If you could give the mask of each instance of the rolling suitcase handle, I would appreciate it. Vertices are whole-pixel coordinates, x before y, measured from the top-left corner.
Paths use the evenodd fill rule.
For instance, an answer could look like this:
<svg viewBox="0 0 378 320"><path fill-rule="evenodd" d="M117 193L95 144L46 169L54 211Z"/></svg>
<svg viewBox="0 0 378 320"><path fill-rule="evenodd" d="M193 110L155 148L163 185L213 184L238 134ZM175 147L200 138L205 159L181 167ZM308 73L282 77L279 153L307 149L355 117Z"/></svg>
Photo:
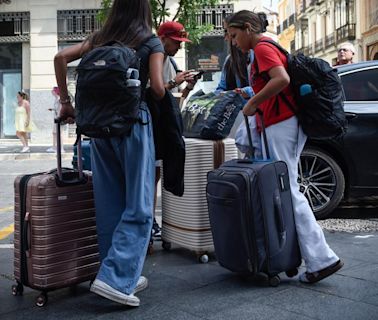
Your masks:
<svg viewBox="0 0 378 320"><path fill-rule="evenodd" d="M82 135L78 134L77 139L77 146L78 168L78 174L71 171L63 174L62 166L61 145L61 127L60 129L61 119L59 118L55 118L54 121L57 128L57 185L61 186L70 185L84 184L88 181L83 173L82 155L81 140L81 136Z"/></svg>
<svg viewBox="0 0 378 320"><path fill-rule="evenodd" d="M244 118L247 131L247 135L251 154L249 158L247 155L249 162L253 159L255 151L255 149L253 145L251 132L249 123L248 118L248 116L244 115ZM266 154L267 159L270 159L270 155L268 143L266 133L265 124L262 116L263 112L259 109L257 109L257 113L261 116L261 121L263 140L265 148ZM248 160L247 159L243 159L246 160Z"/></svg>

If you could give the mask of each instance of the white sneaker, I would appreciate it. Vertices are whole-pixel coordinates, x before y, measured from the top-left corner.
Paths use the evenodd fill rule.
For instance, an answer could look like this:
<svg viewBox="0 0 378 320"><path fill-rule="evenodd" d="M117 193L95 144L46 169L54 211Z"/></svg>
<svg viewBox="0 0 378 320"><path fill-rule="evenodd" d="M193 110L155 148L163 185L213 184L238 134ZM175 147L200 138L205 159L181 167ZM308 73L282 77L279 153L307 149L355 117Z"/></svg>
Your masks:
<svg viewBox="0 0 378 320"><path fill-rule="evenodd" d="M30 147L23 147L23 149L19 152L23 153L30 152Z"/></svg>
<svg viewBox="0 0 378 320"><path fill-rule="evenodd" d="M136 306L135 307L140 305L140 301L138 297L134 296L134 294L132 294L128 295L117 290L113 288L101 280L95 279L95 280L90 288L90 291L95 293L110 300L117 302L121 304L132 306Z"/></svg>
<svg viewBox="0 0 378 320"><path fill-rule="evenodd" d="M148 286L148 279L146 277L142 276L140 276L137 283L134 293L140 292L141 291L147 288Z"/></svg>

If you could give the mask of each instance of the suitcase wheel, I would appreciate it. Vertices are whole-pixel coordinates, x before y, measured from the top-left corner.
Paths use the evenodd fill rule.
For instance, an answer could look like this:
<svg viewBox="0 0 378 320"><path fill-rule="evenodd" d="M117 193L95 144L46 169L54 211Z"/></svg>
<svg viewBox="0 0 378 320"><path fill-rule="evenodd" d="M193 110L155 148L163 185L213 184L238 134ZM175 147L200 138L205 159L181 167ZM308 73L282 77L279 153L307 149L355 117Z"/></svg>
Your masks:
<svg viewBox="0 0 378 320"><path fill-rule="evenodd" d="M280 278L277 274L276 276L270 277L269 280L269 285L272 287L277 287L280 283Z"/></svg>
<svg viewBox="0 0 378 320"><path fill-rule="evenodd" d="M41 307L45 306L48 300L48 297L47 292L41 292L39 296L36 299L36 306Z"/></svg>
<svg viewBox="0 0 378 320"><path fill-rule="evenodd" d="M199 256L199 262L204 264L208 263L209 259L209 258L207 254L203 254Z"/></svg>
<svg viewBox="0 0 378 320"><path fill-rule="evenodd" d="M162 248L167 251L169 251L171 248L171 243L169 242L167 242L163 240L162 243Z"/></svg>
<svg viewBox="0 0 378 320"><path fill-rule="evenodd" d="M290 278L291 278L297 275L298 273L298 269L296 268L289 270L285 272L286 276Z"/></svg>
<svg viewBox="0 0 378 320"><path fill-rule="evenodd" d="M15 296L21 295L20 296L23 294L23 289L24 291L23 285L19 282L17 282L17 285L12 285L12 294Z"/></svg>

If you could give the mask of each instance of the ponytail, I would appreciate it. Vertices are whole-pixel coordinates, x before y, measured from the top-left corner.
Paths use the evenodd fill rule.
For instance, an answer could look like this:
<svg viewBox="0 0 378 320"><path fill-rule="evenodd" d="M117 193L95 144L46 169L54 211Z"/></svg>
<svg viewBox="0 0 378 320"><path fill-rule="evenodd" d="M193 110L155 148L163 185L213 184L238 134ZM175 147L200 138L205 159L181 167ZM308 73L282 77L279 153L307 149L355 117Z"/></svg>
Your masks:
<svg viewBox="0 0 378 320"><path fill-rule="evenodd" d="M263 33L267 31L267 27L269 24L269 22L268 22L266 13L262 12L258 12L257 14L260 20L261 24L261 33Z"/></svg>

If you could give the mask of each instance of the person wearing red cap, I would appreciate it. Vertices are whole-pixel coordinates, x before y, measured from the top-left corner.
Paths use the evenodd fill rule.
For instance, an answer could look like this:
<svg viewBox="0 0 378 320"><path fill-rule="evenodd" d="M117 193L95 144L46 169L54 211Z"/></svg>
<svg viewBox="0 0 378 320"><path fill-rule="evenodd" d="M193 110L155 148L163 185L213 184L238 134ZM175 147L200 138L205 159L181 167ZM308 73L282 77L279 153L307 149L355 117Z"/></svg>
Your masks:
<svg viewBox="0 0 378 320"><path fill-rule="evenodd" d="M184 27L181 23L173 21L168 21L161 24L158 30L158 35L163 45L165 52L163 71L163 78L166 88L172 92L179 92L179 86L186 81L187 85L182 91L182 96L184 99L193 88L196 82L191 70L185 71L178 70L177 66L173 58L181 47L182 42L191 42L188 38L188 33L186 32Z"/></svg>
<svg viewBox="0 0 378 320"><path fill-rule="evenodd" d="M193 70L184 71L178 70L177 64L173 58L181 47L182 42L191 42L188 38L188 34L185 30L184 26L181 23L173 21L168 21L161 24L158 29L157 33L163 45L165 53L164 55L163 74L163 79L165 88L173 93L182 92L182 98L186 98L191 90L193 89L198 79L194 77ZM161 236L161 232L160 227L154 218L152 233L152 235L155 239L159 239ZM157 185L160 179L160 166L158 161L156 165L155 188L155 206L156 204L156 195ZM185 82L188 82L184 89L180 90L180 86Z"/></svg>

